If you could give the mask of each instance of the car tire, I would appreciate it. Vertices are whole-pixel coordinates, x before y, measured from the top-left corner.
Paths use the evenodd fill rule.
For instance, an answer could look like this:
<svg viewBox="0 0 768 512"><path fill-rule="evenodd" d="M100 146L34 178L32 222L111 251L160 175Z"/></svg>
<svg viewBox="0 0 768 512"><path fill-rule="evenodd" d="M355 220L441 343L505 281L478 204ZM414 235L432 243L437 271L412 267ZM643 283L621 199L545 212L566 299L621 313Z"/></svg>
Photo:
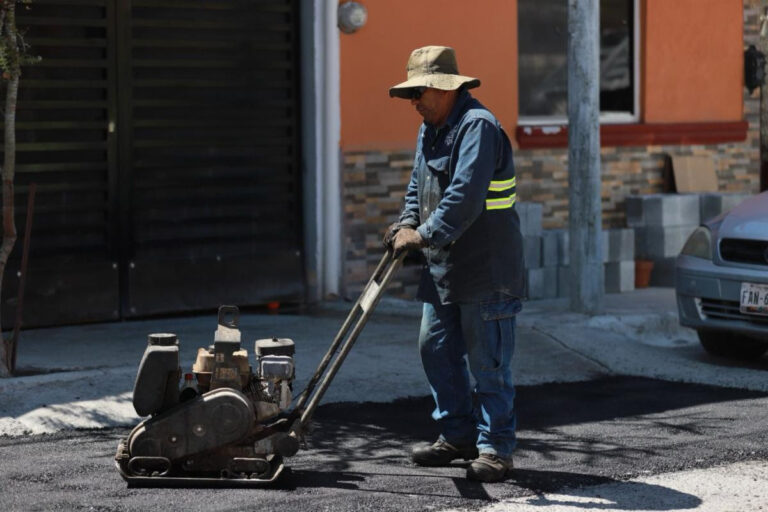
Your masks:
<svg viewBox="0 0 768 512"><path fill-rule="evenodd" d="M768 344L752 339L742 335L735 334L725 331L699 330L697 333L701 344L706 351L713 356L743 360L750 360L760 358L768 349Z"/></svg>

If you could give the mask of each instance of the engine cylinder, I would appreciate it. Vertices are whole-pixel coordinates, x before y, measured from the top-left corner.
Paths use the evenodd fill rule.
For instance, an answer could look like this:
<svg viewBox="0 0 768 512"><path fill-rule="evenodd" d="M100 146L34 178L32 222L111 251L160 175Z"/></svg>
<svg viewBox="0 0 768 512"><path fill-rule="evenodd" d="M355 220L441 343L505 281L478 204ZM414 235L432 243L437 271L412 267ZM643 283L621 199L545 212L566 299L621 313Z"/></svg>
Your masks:
<svg viewBox="0 0 768 512"><path fill-rule="evenodd" d="M276 355L293 356L295 353L295 344L292 339L284 338L274 338L262 339L256 340L255 344L254 353L257 358L268 355Z"/></svg>

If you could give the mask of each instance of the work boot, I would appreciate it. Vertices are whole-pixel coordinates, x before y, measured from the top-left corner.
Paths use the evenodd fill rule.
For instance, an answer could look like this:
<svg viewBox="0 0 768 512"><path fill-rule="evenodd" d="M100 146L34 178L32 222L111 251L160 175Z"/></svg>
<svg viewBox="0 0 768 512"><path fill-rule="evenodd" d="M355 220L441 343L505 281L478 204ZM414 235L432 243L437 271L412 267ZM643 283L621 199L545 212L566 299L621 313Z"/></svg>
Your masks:
<svg viewBox="0 0 768 512"><path fill-rule="evenodd" d="M430 446L426 447L413 448L411 457L413 462L418 465L425 466L445 466L450 464L453 460L457 459L472 460L478 456L478 452L477 447L473 444L459 445L455 446L440 438Z"/></svg>
<svg viewBox="0 0 768 512"><path fill-rule="evenodd" d="M509 474L513 468L513 461L512 457L504 458L488 453L481 453L478 458L471 463L467 470L467 479L476 480L486 482L496 482L503 481Z"/></svg>

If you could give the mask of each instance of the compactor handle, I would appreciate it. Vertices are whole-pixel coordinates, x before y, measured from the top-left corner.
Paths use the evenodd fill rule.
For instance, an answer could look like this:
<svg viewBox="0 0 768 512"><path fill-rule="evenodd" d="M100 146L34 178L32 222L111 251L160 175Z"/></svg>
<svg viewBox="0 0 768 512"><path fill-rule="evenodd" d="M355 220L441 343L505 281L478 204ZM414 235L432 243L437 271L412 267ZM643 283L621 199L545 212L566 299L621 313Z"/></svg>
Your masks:
<svg viewBox="0 0 768 512"><path fill-rule="evenodd" d="M232 329L237 329L239 322L239 309L237 306L229 305L223 305L219 307L218 314L218 324Z"/></svg>
<svg viewBox="0 0 768 512"><path fill-rule="evenodd" d="M301 416L291 429L295 432L303 431L310 420L318 404L375 308L394 274L400 266L405 256L406 250L395 256L390 248L385 253L362 293L356 302L311 379L307 387L298 399L295 409Z"/></svg>

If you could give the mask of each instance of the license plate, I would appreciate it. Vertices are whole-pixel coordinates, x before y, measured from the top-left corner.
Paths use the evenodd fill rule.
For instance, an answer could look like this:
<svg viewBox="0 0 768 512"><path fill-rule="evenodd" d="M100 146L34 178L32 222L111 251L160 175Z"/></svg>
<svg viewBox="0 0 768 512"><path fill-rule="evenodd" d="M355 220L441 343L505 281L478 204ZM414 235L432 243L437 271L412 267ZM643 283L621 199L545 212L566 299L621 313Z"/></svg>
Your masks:
<svg viewBox="0 0 768 512"><path fill-rule="evenodd" d="M742 283L741 289L740 310L743 313L768 316L768 285L748 283Z"/></svg>

